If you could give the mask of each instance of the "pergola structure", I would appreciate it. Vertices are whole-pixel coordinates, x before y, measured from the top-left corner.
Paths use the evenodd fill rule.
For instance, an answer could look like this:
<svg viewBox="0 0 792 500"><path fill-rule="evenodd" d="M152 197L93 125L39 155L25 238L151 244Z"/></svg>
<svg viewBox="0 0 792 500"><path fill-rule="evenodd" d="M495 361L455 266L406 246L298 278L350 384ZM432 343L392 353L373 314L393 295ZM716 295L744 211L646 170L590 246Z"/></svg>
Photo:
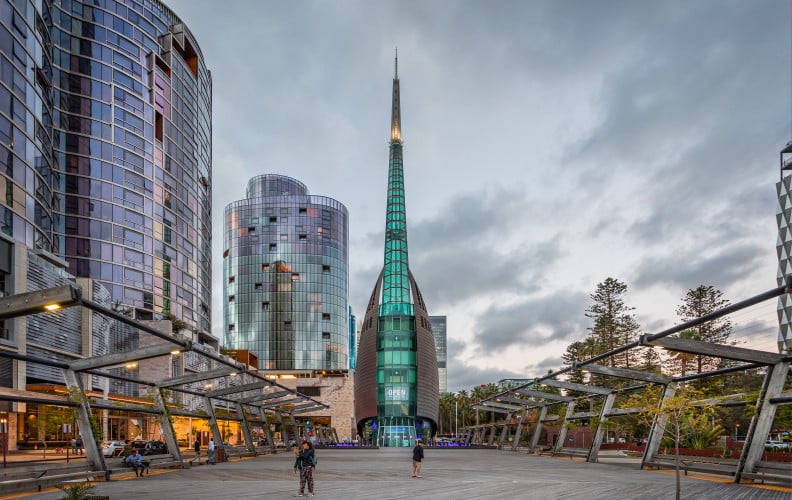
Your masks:
<svg viewBox="0 0 792 500"><path fill-rule="evenodd" d="M0 401L39 403L70 407L75 410L75 419L80 429L91 429L92 409L124 410L153 414L158 418L164 440L175 461L183 462L170 416L178 416L208 419L210 431L215 443L222 447L223 438L218 425L217 410L223 410L223 419L240 422L246 452L255 453L254 439L250 430L251 425L260 425L264 430L270 449L274 451L275 445L265 413L273 413L280 424L284 441L297 436L298 426L293 415L318 410L329 406L262 376L256 369L191 341L180 335L157 329L151 324L135 320L84 298L78 285L65 285L48 289L0 298L0 320L45 312L67 307L83 307L130 326L156 338L154 343L128 351L75 359L69 362L55 361L0 348L0 357L44 365L61 369L68 394L63 396L4 388L0 390ZM152 358L189 352L208 360L209 370L161 379L147 379L145 374L132 378L111 373L109 368ZM83 382L84 374L148 386L153 400L153 407L86 396ZM167 390L194 396L204 400L205 413L169 406L163 393ZM96 471L109 471L97 439L84 439L86 457ZM331 429L317 429L324 438L337 438Z"/></svg>
<svg viewBox="0 0 792 500"><path fill-rule="evenodd" d="M739 460L721 464L713 463L710 471L705 464L699 470L732 475L736 483L746 479L762 479L769 475L763 470L769 468L761 460L778 406L792 403L792 393L783 393L792 360L791 355L679 338L671 335L721 317L792 291L792 278L787 277L785 285L652 335L643 335L639 340L533 380L523 381L518 385L472 405L474 409L507 414L502 424L469 427L460 433L463 441L473 444L493 444L497 427L501 430L500 447L516 427L512 451L516 451L525 423L527 410L539 410L530 440L530 450L536 449L543 424L553 423L560 426L558 438L551 450L553 454L583 455L588 462L596 462L608 421L615 417L642 412L637 408L612 408L617 394L660 386L662 390L658 414L653 421L641 463L641 467L657 465L657 458L667 422L667 414L662 410L674 396L679 386L691 380L716 376L732 372L763 368L765 372L763 386L755 403L756 407ZM640 347L652 347L733 361L737 364L717 370L674 378L655 373L607 366L601 363L614 355ZM566 446L567 427L575 420L595 421L592 443L583 451ZM557 378L574 371L598 374L598 380L611 377L633 381L634 385L618 389L564 381ZM732 406L749 404L739 395L728 395L704 401L690 401L689 406ZM599 412L574 412L578 401L598 398ZM770 475L792 484L792 468L773 469ZM547 387L563 389L566 395L546 393ZM511 417L520 414L516 423ZM554 415L548 417L548 411L555 411ZM575 392L584 396L571 397Z"/></svg>

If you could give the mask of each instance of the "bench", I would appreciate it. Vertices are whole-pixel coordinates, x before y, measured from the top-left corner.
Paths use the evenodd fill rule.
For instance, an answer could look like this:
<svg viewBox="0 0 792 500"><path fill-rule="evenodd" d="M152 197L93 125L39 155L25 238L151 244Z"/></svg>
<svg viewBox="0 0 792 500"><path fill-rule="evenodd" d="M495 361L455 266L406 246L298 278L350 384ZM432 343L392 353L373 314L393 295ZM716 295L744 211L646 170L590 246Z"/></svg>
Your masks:
<svg viewBox="0 0 792 500"><path fill-rule="evenodd" d="M4 492L19 491L34 489L40 491L45 487L51 487L71 481L83 481L90 482L97 478L105 478L105 472L90 470L84 464L78 468L72 467L59 467L47 469L41 469L25 470L6 472L0 479L0 487Z"/></svg>
<svg viewBox="0 0 792 500"><path fill-rule="evenodd" d="M732 476L736 474L738 459L732 459L711 457L679 456L679 469L684 471L685 475L689 472L705 473L710 474ZM659 469L676 469L676 459L674 455L667 455L655 455L651 460L644 463L644 467Z"/></svg>
<svg viewBox="0 0 792 500"><path fill-rule="evenodd" d="M159 455L153 455L143 456L143 462L149 464L143 467L143 473L148 472L152 469L162 468L177 467L181 468L185 465L181 461L175 460L173 454L163 454ZM136 470L132 465L125 465L123 457L118 459L106 460L108 468L108 479L113 474L132 472Z"/></svg>
<svg viewBox="0 0 792 500"><path fill-rule="evenodd" d="M786 486L792 486L792 464L780 462L774 462L760 461L751 473L743 473L742 478L754 481L760 481L763 485L766 481L776 483L780 483Z"/></svg>

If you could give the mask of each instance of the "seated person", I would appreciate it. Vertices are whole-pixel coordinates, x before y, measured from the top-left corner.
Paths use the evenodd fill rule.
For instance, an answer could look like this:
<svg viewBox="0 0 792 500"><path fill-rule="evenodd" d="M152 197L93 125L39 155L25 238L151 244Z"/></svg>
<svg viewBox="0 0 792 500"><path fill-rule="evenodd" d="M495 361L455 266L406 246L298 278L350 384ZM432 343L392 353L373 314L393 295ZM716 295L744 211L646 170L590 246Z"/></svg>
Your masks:
<svg viewBox="0 0 792 500"><path fill-rule="evenodd" d="M133 467L137 476L143 476L145 472L149 465L149 461L144 461L142 455L140 455L139 450L135 448L134 453L126 458L127 463Z"/></svg>

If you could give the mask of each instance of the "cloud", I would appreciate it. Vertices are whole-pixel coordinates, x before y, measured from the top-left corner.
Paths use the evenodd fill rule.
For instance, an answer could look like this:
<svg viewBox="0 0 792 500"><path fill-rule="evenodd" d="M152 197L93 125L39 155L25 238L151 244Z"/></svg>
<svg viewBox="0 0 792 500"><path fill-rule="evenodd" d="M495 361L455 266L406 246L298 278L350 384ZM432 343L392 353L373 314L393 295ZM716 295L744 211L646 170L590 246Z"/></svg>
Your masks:
<svg viewBox="0 0 792 500"><path fill-rule="evenodd" d="M693 289L702 284L711 284L720 289L727 289L740 280L756 266L759 259L767 250L761 246L756 244L738 244L715 249L705 254L695 251L674 253L661 257L645 258L641 262L632 281L636 287L671 285L682 290Z"/></svg>
<svg viewBox="0 0 792 500"><path fill-rule="evenodd" d="M559 291L550 295L524 299L509 305L494 305L477 315L474 326L474 342L478 351L482 353L491 354L515 345L530 345L533 349L540 350L543 345L556 341L569 339L578 336L585 330L587 323L584 313L589 301L588 295L584 293Z"/></svg>

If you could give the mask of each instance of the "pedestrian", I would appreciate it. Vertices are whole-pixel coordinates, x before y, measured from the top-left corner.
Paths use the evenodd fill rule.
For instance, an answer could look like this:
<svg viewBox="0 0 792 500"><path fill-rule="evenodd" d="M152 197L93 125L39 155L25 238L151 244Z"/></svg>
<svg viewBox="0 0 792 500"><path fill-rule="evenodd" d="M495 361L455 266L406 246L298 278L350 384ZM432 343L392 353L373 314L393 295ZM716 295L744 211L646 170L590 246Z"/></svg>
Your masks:
<svg viewBox="0 0 792 500"><path fill-rule="evenodd" d="M72 450L73 455L77 455L78 450L76 438L72 438L70 442Z"/></svg>
<svg viewBox="0 0 792 500"><path fill-rule="evenodd" d="M83 442L81 438L82 437L78 437L76 441L77 451L81 456L83 453Z"/></svg>
<svg viewBox="0 0 792 500"><path fill-rule="evenodd" d="M413 450L412 471L412 477L421 478L421 470L422 462L424 455L423 443L419 438Z"/></svg>
<svg viewBox="0 0 792 500"><path fill-rule="evenodd" d="M215 444L212 437L210 440L207 447L208 453L208 463L212 464L213 466L215 463Z"/></svg>
<svg viewBox="0 0 792 500"><path fill-rule="evenodd" d="M306 482L308 487L309 496L314 497L314 486L313 473L316 463L316 457L313 444L303 439L302 444L302 449L298 449L296 446L292 449L296 457L294 472L300 471L300 485L297 497L304 496Z"/></svg>
<svg viewBox="0 0 792 500"><path fill-rule="evenodd" d="M144 461L142 456L139 451L139 449L135 449L134 454L129 456L127 459L128 463L134 468L136 476L143 476L149 463Z"/></svg>
<svg viewBox="0 0 792 500"><path fill-rule="evenodd" d="M196 457L200 457L200 439L198 438L196 438L194 445L194 449L196 456Z"/></svg>

